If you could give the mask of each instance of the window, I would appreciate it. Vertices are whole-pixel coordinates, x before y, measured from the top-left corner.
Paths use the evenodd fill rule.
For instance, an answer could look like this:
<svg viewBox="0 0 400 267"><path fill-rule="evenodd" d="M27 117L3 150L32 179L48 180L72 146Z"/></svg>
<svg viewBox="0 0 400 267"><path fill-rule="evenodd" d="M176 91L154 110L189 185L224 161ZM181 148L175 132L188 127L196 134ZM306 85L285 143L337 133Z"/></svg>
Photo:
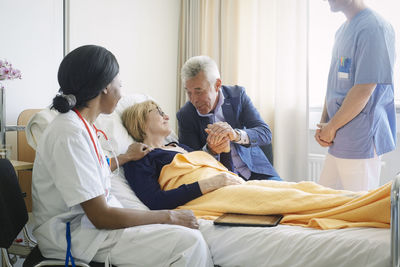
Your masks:
<svg viewBox="0 0 400 267"><path fill-rule="evenodd" d="M309 11L310 16L309 41L309 103L310 107L323 107L324 100L329 69L335 32L346 19L342 12L331 13L328 1L321 1L311 0L309 3L310 10ZM398 13L400 9L400 2L396 0L366 0L365 3L391 23L395 31L396 37L396 50L397 58L394 70L394 86L396 103L400 106L400 59L398 58L400 55L400 17Z"/></svg>

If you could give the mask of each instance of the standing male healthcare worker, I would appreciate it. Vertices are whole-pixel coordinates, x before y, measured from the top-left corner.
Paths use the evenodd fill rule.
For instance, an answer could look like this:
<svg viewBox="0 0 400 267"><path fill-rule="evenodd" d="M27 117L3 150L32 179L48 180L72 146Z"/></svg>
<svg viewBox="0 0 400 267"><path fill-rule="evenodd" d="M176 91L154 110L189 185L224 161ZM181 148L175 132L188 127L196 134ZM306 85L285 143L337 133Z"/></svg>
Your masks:
<svg viewBox="0 0 400 267"><path fill-rule="evenodd" d="M363 0L328 0L332 12L343 12L347 20L338 30L335 37L324 108L318 130L316 131L315 138L320 145L329 148L319 183L323 185L338 189L355 190L369 190L379 187L380 165L380 155L394 150L396 143L396 128L393 83L393 68L395 55L394 34L393 27L379 15L365 5Z"/></svg>

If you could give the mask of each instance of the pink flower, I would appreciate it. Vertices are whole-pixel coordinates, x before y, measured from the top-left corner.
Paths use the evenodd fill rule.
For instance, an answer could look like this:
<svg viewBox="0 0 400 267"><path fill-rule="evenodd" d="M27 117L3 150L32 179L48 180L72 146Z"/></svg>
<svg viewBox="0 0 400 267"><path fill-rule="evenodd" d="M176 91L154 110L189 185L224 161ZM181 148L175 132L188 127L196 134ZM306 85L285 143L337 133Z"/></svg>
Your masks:
<svg viewBox="0 0 400 267"><path fill-rule="evenodd" d="M1 60L0 58L0 80L4 80L21 79L21 71L12 67L12 64L6 60Z"/></svg>

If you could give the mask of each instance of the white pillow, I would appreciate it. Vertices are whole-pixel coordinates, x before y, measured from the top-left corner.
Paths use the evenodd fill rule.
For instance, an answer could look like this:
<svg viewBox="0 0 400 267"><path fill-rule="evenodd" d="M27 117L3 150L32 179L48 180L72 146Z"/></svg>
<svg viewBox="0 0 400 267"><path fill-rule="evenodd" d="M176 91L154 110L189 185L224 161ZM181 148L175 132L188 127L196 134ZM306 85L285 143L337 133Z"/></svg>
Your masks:
<svg viewBox="0 0 400 267"><path fill-rule="evenodd" d="M137 103L140 103L148 100L152 100L155 101L153 98L147 95L143 94L135 93L136 94L125 95L121 98L116 107L114 111L114 113L116 113L121 117L124 110L129 107Z"/></svg>

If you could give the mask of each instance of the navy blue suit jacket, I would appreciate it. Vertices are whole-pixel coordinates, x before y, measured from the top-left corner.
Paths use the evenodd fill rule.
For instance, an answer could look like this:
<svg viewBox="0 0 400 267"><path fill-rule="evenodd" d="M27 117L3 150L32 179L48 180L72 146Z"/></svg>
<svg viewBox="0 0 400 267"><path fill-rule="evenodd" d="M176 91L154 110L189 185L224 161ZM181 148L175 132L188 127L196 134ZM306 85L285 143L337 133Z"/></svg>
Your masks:
<svg viewBox="0 0 400 267"><path fill-rule="evenodd" d="M226 121L233 128L237 128L246 131L249 137L250 145L240 145L233 143L239 155L242 160L252 172L264 174L272 176L279 176L259 146L266 145L271 143L272 134L268 125L263 121L258 112L245 92L244 88L239 86L222 86L221 89L225 98L222 108L223 114ZM189 101L177 112L179 142L188 146L196 150L201 150L206 143L207 134L204 129L206 129L208 124L212 123L209 117L203 117L199 116L195 107Z"/></svg>

